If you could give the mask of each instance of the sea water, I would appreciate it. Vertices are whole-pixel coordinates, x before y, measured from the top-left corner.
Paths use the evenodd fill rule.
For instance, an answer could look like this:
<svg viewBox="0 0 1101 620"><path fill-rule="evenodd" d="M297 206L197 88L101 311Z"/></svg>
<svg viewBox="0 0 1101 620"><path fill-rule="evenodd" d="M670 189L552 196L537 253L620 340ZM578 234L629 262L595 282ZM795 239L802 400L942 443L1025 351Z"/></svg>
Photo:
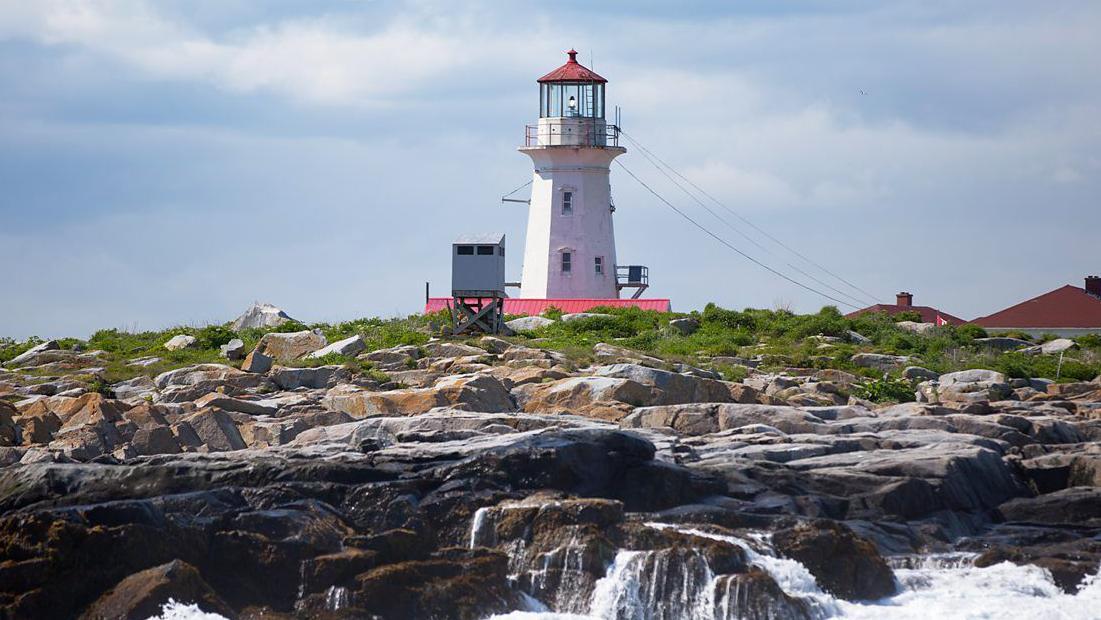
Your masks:
<svg viewBox="0 0 1101 620"><path fill-rule="evenodd" d="M1046 569L1028 565L1019 566L1007 562L983 568L972 567L960 554L926 556L923 560L906 562L911 568L894 569L899 585L896 595L876 601L857 603L839 600L820 590L809 571L799 563L757 550L761 543L695 530L682 531L736 544L745 550L749 563L769 573L787 595L804 600L818 617L863 620L999 620L1008 619L1047 620L1101 620L1101 577L1088 577L1075 594L1066 594L1055 584ZM491 617L495 620L583 620L619 618L627 620L649 620L674 617L668 608L660 612L641 594L653 563L642 562L644 552L622 550L596 585L586 614L569 614L544 611L517 611ZM739 616L722 594L718 577L702 574L699 588L685 590L685 601L678 601L676 616L691 619L735 618ZM154 620L221 620L222 616L201 611L197 606L170 602ZM650 524L658 529L674 526ZM538 609L537 602L533 600L530 609Z"/></svg>

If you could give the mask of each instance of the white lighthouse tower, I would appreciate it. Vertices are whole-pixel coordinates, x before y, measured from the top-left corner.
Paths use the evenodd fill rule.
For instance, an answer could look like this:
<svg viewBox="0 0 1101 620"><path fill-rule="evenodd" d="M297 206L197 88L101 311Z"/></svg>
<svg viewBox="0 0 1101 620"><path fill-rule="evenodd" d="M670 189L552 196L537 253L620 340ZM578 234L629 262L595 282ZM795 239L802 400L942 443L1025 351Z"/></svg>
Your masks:
<svg viewBox="0 0 1101 620"><path fill-rule="evenodd" d="M521 282L521 297L531 299L618 299L621 286L632 286L642 291L641 282L618 282L609 175L609 167L614 158L626 152L618 143L618 128L605 121L605 79L577 62L576 51L571 49L565 64L539 79L540 115L537 125L527 127L525 145L518 149L532 158L534 169ZM630 270L641 281L640 267Z"/></svg>
<svg viewBox="0 0 1101 620"><path fill-rule="evenodd" d="M619 127L606 121L605 79L577 62L575 50L569 50L567 63L539 79L540 109L538 124L526 126L525 145L518 149L533 159L534 169L530 201L502 197L503 202L526 202L530 206L519 297L506 296L503 289L517 285L504 280L505 243L502 234L465 236L452 244L452 297L430 297L426 286L425 313L449 310L457 334L473 328L497 334L505 314L536 315L552 307L571 314L605 306L669 312L670 299L641 299L650 282L647 266L618 264L613 229L613 207L609 178L611 161L627 151L618 145ZM619 298L623 289L635 289L629 300Z"/></svg>

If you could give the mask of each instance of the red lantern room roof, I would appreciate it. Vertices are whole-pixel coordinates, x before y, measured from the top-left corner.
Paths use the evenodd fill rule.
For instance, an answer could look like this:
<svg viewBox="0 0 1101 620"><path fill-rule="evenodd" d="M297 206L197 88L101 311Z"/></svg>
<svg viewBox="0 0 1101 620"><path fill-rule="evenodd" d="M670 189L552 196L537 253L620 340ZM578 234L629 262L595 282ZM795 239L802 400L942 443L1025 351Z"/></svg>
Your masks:
<svg viewBox="0 0 1101 620"><path fill-rule="evenodd" d="M576 58L577 52L572 49L567 52L569 59L567 63L547 74L538 80L539 83L556 82L578 82L576 81L606 83L607 80L577 62Z"/></svg>

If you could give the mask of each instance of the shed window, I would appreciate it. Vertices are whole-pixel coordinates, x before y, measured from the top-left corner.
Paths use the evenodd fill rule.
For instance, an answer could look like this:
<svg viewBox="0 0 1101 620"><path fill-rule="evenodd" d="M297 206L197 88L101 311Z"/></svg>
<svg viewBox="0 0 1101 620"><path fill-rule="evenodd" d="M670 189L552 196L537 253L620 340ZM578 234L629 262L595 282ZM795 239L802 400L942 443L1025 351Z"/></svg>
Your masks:
<svg viewBox="0 0 1101 620"><path fill-rule="evenodd" d="M499 246L498 249L498 255L502 257L505 256L505 250L504 246Z"/></svg>
<svg viewBox="0 0 1101 620"><path fill-rule="evenodd" d="M474 255L474 246L466 245L457 246L457 255Z"/></svg>
<svg viewBox="0 0 1101 620"><path fill-rule="evenodd" d="M571 272L572 260L572 256L571 252L562 252L561 259L561 272L566 273Z"/></svg>
<svg viewBox="0 0 1101 620"><path fill-rule="evenodd" d="M484 256L493 256L495 253L495 246L487 245L478 245L477 248L477 254Z"/></svg>
<svg viewBox="0 0 1101 620"><path fill-rule="evenodd" d="M596 275L604 275L604 270L603 257L598 256L594 258L595 270Z"/></svg>
<svg viewBox="0 0 1101 620"><path fill-rule="evenodd" d="M573 210L572 203L572 191L563 192L561 213L564 215L568 215L572 214Z"/></svg>

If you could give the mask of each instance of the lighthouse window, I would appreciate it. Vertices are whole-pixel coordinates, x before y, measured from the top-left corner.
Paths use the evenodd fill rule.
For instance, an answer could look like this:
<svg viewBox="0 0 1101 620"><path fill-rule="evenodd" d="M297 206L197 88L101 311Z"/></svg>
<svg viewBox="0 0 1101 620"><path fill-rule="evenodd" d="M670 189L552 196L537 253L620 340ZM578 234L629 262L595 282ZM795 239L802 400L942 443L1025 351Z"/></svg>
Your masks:
<svg viewBox="0 0 1101 620"><path fill-rule="evenodd" d="M494 246L488 245L478 245L477 248L477 255L490 256L494 255Z"/></svg>
<svg viewBox="0 0 1101 620"><path fill-rule="evenodd" d="M595 273L598 275L603 275L604 271L603 261L603 257L598 256L594 258L595 264Z"/></svg>
<svg viewBox="0 0 1101 620"><path fill-rule="evenodd" d="M563 193L562 204L562 209L561 211L563 215L568 215L572 214L573 210L572 201L572 192L568 191Z"/></svg>
<svg viewBox="0 0 1101 620"><path fill-rule="evenodd" d="M457 246L457 255L474 255L474 246L466 245Z"/></svg>
<svg viewBox="0 0 1101 620"><path fill-rule="evenodd" d="M572 256L570 252L563 252L561 260L561 269L563 273L571 272L571 268Z"/></svg>

